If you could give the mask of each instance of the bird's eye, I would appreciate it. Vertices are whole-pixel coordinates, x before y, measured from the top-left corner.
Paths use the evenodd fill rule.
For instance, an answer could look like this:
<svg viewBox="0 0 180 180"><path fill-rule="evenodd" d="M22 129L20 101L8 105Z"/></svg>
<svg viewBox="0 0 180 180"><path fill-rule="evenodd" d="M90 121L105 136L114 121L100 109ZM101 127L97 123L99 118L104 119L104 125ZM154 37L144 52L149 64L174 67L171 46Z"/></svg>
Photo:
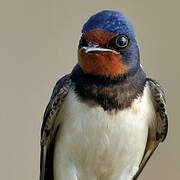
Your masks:
<svg viewBox="0 0 180 180"><path fill-rule="evenodd" d="M115 50L119 50L124 48L128 46L129 40L127 36L123 35L119 35L114 37L109 41L108 46L108 48L111 48Z"/></svg>
<svg viewBox="0 0 180 180"><path fill-rule="evenodd" d="M80 41L81 45L83 46L87 45L87 43L84 37L84 34L82 34Z"/></svg>
<svg viewBox="0 0 180 180"><path fill-rule="evenodd" d="M128 44L128 38L126 36L122 35L121 36L117 36L115 40L116 45L120 48L125 48Z"/></svg>

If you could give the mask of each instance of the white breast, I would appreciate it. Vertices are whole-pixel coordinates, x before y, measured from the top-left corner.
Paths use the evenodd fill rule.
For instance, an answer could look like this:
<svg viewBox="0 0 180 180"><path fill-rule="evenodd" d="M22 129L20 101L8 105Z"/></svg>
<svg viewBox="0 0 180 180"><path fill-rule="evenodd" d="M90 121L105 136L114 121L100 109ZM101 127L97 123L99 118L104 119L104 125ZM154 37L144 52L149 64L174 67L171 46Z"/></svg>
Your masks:
<svg viewBox="0 0 180 180"><path fill-rule="evenodd" d="M99 106L92 107L80 101L72 89L67 96L58 118L63 122L62 125L57 134L54 156L54 174L55 180L127 180L131 180L134 175L137 171L143 155L146 144L149 123L151 122L155 116L153 104L152 104L150 91L148 87L145 87L143 96L134 101L131 107L122 111L109 113Z"/></svg>

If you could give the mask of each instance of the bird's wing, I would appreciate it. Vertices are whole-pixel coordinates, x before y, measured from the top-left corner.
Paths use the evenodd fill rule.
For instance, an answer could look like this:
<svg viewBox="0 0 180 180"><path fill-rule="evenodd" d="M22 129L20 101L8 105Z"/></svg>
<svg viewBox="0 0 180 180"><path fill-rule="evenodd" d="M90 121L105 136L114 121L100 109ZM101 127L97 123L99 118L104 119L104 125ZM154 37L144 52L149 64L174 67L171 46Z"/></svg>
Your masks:
<svg viewBox="0 0 180 180"><path fill-rule="evenodd" d="M150 126L148 132L147 142L143 158L139 166L139 170L138 171L134 177L133 180L136 180L146 164L149 159L157 147L160 142L163 142L166 137L168 128L168 121L166 105L165 95L163 90L159 83L156 81L148 78L147 81L151 91L153 102L155 109L156 113L156 117Z"/></svg>
<svg viewBox="0 0 180 180"><path fill-rule="evenodd" d="M71 80L70 75L66 75L57 82L54 88L50 101L47 106L44 115L43 122L41 130L41 151L40 170L40 180L53 180L53 155L55 139L56 134L57 130L59 127L60 123L56 117L60 110L62 106L63 102L65 98L68 93L72 83Z"/></svg>

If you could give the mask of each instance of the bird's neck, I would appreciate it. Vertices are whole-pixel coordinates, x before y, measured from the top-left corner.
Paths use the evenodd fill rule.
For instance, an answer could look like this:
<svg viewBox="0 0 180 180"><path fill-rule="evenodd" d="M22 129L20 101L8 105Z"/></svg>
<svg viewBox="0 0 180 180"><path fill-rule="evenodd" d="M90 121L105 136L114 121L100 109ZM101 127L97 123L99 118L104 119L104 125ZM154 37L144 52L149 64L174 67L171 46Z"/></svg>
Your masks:
<svg viewBox="0 0 180 180"><path fill-rule="evenodd" d="M72 81L74 85L75 91L82 101L85 101L92 104L100 105L102 106L104 110L115 110L127 108L129 106L130 106L134 99L135 99L143 94L143 92L146 80L146 76L144 72L141 67L135 69L122 76L118 76L113 78L114 79L102 76L95 76L91 74L85 74L82 70L78 64L77 64L73 70L71 75Z"/></svg>

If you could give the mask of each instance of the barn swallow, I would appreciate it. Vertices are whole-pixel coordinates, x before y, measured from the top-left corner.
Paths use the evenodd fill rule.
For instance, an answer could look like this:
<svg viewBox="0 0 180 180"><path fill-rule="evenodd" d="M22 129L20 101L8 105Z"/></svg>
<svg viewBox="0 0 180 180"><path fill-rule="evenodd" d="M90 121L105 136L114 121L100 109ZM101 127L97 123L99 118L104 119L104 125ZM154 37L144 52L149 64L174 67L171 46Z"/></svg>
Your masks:
<svg viewBox="0 0 180 180"><path fill-rule="evenodd" d="M81 37L78 48L78 62L73 69L71 73L66 75L57 82L54 89L48 105L45 111L41 132L41 155L40 180L135 180L139 175L152 154L161 142L166 138L168 126L166 104L164 91L158 82L147 77L140 63L140 56L137 42L132 25L120 12L105 10L90 17L83 27Z"/></svg>

